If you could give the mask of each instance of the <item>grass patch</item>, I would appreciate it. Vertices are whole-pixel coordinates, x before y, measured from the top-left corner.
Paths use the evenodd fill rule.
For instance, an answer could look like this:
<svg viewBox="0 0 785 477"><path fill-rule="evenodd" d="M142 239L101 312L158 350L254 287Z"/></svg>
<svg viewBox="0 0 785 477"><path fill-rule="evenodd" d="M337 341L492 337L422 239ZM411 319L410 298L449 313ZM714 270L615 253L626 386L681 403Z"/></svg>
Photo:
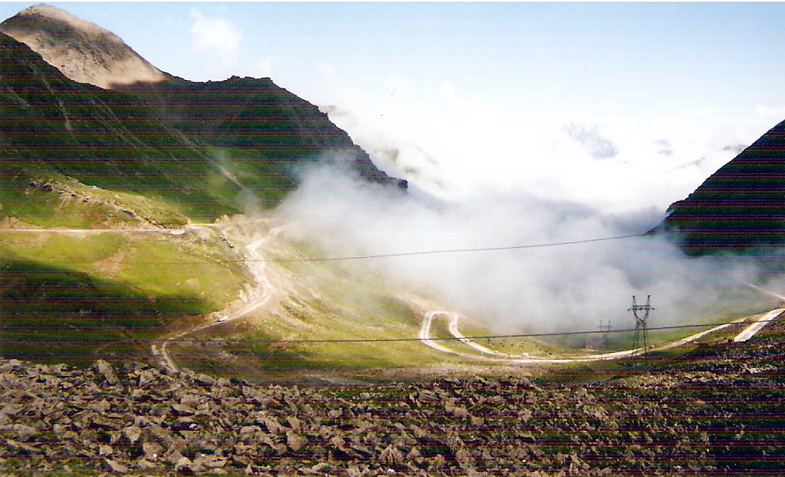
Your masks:
<svg viewBox="0 0 785 477"><path fill-rule="evenodd" d="M150 340L162 333L167 325L181 317L211 312L222 308L237 295L238 290L249 277L240 264L215 264L215 258L224 257L214 245L185 237L104 233L92 235L48 234L10 234L0 237L0 262L2 277L0 310L4 345L0 349L3 356L48 361L88 362L99 356L121 359L146 356Z"/></svg>
<svg viewBox="0 0 785 477"><path fill-rule="evenodd" d="M177 345L177 361L189 367L215 370L220 364L236 373L250 377L329 371L333 372L365 370L375 368L419 366L453 361L457 359L429 348L417 340L422 318L402 297L405 292L373 273L339 263L267 263L267 275L280 293L270 308L231 327L213 327L197 337L204 339L218 338L239 339L238 345L214 343L217 349L212 351ZM263 252L268 256L300 256L307 244L295 243L280 237L270 241ZM403 338L415 341L354 342L269 343L270 340L393 340ZM244 243L241 238L233 237L234 243Z"/></svg>
<svg viewBox="0 0 785 477"><path fill-rule="evenodd" d="M136 291L126 282L97 279L85 273L23 260L4 260L0 288L2 303L0 314L0 353L3 357L39 361L85 364L100 356L121 359L138 358L142 349L146 351L150 339L157 335L168 322L185 314L204 313L209 307L199 296L184 293L165 296L153 296Z"/></svg>

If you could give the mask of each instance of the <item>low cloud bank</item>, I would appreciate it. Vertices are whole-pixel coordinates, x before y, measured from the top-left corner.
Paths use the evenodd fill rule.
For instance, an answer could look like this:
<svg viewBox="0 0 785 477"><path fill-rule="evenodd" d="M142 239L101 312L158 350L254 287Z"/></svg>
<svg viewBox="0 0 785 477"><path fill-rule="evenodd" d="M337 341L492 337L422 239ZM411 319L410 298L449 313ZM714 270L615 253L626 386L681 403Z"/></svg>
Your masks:
<svg viewBox="0 0 785 477"><path fill-rule="evenodd" d="M498 331L552 331L596 329L599 320L610 320L614 329L634 327L632 315L627 312L633 294L643 298L650 293L655 310L650 320L651 326L698 321L722 313L733 299L755 293L742 284L756 279L755 268L726 260L688 259L665 238L649 236L578 244L526 249L420 255L341 262L346 266L377 271L478 320ZM281 219L299 224L300 235L320 245L324 257L336 257L555 243L644 233L662 218L654 208L620 215L608 215L583 204L539 199L523 193L505 193L476 190L450 202L386 189L359 181L340 168L325 166L307 170L301 186L276 210Z"/></svg>

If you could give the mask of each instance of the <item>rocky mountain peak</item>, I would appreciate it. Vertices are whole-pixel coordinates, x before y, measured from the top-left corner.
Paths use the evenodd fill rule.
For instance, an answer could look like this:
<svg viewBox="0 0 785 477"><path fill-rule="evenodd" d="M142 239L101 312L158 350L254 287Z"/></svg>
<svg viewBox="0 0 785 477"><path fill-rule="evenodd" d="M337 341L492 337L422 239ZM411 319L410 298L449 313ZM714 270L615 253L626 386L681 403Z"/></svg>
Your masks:
<svg viewBox="0 0 785 477"><path fill-rule="evenodd" d="M166 75L152 65L139 55L119 37L111 32L50 5L40 4L28 8L0 24L0 31L27 45L34 51L41 55L46 62L57 68L65 75L74 81L91 84L106 89L138 83L156 83L166 79Z"/></svg>

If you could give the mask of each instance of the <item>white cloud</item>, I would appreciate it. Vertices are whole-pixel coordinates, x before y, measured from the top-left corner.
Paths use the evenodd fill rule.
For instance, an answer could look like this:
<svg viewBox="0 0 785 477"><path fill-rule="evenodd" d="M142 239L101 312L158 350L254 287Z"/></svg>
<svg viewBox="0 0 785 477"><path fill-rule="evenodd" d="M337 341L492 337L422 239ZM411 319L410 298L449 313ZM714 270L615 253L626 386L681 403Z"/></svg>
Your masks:
<svg viewBox="0 0 785 477"><path fill-rule="evenodd" d="M575 110L529 111L517 104L488 100L481 91L469 91L453 82L427 83L421 81L409 85L407 94L390 99L387 94L374 97L346 84L332 97L341 114L330 117L375 158L383 162L394 150L396 168L415 184L434 194L450 197L485 187L511 191L523 191L550 200L570 200L593 205L609 212L627 211L645 207L654 207L663 213L672 202L683 199L736 153L729 145L749 144L776 124L785 114L776 108L755 107L744 110L704 110L649 116L601 109L593 114L582 114ZM564 133L564 124L586 125L584 132L601 132L601 137L587 145ZM594 158L598 154L608 157L600 162ZM405 170L417 171L407 177Z"/></svg>
<svg viewBox="0 0 785 477"><path fill-rule="evenodd" d="M588 127L583 125L570 122L562 128L568 136L580 144L596 159L606 159L615 157L618 153L616 146L609 140L601 135L598 130L597 126Z"/></svg>
<svg viewBox="0 0 785 477"><path fill-rule="evenodd" d="M222 66L226 67L233 65L237 62L240 46L243 36L239 28L227 20L220 18L208 17L196 9L190 9L190 15L193 22L190 30L192 38L193 47L196 51L216 55Z"/></svg>
<svg viewBox="0 0 785 477"><path fill-rule="evenodd" d="M742 290L740 283L753 279L753 270L724 260L686 259L673 244L660 237L639 238L556 247L456 254L435 254L344 263L346 267L363 267L400 281L402 285L438 300L448 309L461 311L502 331L536 330L541 331L594 329L599 319L611 320L615 329L628 328L632 322L628 310L630 296L651 294L657 307L656 324L660 326L685 320L694 321L714 315L728 305L717 292L728 286ZM437 203L353 180L334 168L323 167L306 172L304 183L276 211L289 223L299 224L286 232L312 239L323 250L322 255L331 257L506 246L599 238L645 232L659 218L650 209L622 215L608 215L578 203L537 199L521 191L503 192L491 190L478 191L457 201Z"/></svg>

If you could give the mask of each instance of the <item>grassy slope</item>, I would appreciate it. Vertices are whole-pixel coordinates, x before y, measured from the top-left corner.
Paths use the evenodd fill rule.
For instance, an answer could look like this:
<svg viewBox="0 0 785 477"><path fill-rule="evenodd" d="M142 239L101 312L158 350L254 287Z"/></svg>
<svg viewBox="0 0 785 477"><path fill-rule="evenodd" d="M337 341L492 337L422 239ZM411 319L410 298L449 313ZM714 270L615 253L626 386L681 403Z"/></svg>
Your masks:
<svg viewBox="0 0 785 477"><path fill-rule="evenodd" d="M439 352L417 341L369 343L269 343L276 340L336 340L417 338L425 309L440 309L439 305L423 308L410 300L408 290L350 262L282 262L266 264L266 274L279 294L274 297L273 306L258 312L248 319L212 329L198 336L206 342L195 345L178 344L173 351L177 362L187 367L223 374L268 379L276 377L295 377L311 373L367 374L370 369L391 367L420 368L438 364L451 365L479 364L490 369L507 367L509 363L468 359ZM543 358L628 349L632 346L632 333L611 333L609 344L594 350L585 349L586 336L477 340L481 345L508 354L529 353ZM284 232L259 251L267 258L293 259L322 255L308 243L289 239ZM706 322L724 322L760 310L760 301L751 309L751 296L740 293L732 310L706 318ZM654 331L650 333L650 344L657 345L698 332L704 328L686 328L680 330ZM465 336L478 336L492 334L490 330L468 319L461 319L459 326ZM431 336L451 338L445 317L438 316L432 323ZM465 344L450 340L439 343L449 349L479 357L484 355ZM249 226L244 239L237 235L231 239L238 244L269 233L270 225L262 225L254 233ZM654 315L651 326L658 325Z"/></svg>
<svg viewBox="0 0 785 477"><path fill-rule="evenodd" d="M167 99L162 114L134 95L104 90L71 81L20 42L0 34L0 223L6 226L31 225L41 227L102 228L153 226L180 227L189 220L210 221L248 206L265 208L274 206L296 186L294 164L315 160L325 148L347 148L360 157L356 165L369 179L385 179L356 146L315 107L268 81L231 79L226 82L200 84L173 80L162 95ZM114 277L105 277L98 268L102 256L72 257L74 250L102 251L102 238L49 237L43 247L12 237L3 237L0 265L8 268L4 290L13 295L15 283L23 283L30 293L24 309L31 311L37 298L46 309L46 288L59 287L78 298L78 290L96 290L97 295L86 294L80 309L103 314L95 298L124 287L132 299L118 301L117 314L126 306L133 315L137 298L163 303L170 297L182 296L187 303L181 311L152 307L167 322L179 313L213 310L234 298L242 280L249 278L240 268L209 267L193 272L193 276L210 277L210 284L202 278L198 286L184 287L178 283L189 280L176 265L167 271L131 254L118 263ZM133 248L173 263L189 261L193 251L169 237L164 246L147 235L133 238ZM19 315L14 303L4 303L1 312ZM119 246L125 239L105 239Z"/></svg>
<svg viewBox="0 0 785 477"><path fill-rule="evenodd" d="M235 297L247 274L240 266L214 263L216 259L232 258L216 245L217 236L199 240L194 237L144 236L114 233L87 236L51 234L0 234L0 262L4 269L0 276L1 322L2 355L28 359L92 361L97 356L127 357L147 353L148 340L177 318L218 310ZM120 338L123 342L104 346Z"/></svg>
<svg viewBox="0 0 785 477"><path fill-rule="evenodd" d="M438 363L455 363L458 359L433 350L417 341L374 343L344 343L270 344L269 340L304 340L313 339L344 340L417 338L422 317L406 300L407 292L376 275L337 263L286 262L267 264L267 275L279 292L272 301L280 304L259 312L241 323L213 329L198 336L211 342L207 345L178 345L172 350L178 362L188 367L220 373L265 378L324 372L349 372L378 367L419 366ZM303 257L317 253L306 244L279 237L269 243L263 252L267 257L286 258ZM221 342L224 337L237 342Z"/></svg>
<svg viewBox="0 0 785 477"><path fill-rule="evenodd" d="M41 227L112 228L151 226L181 227L189 219L208 220L240 210L240 189L213 163L210 151L165 125L134 97L70 81L22 44L0 34L0 217L7 226L21 222ZM242 267L217 265L209 260L236 257L213 233L204 238L155 235L106 234L89 236L5 234L0 230L0 250L3 338L2 355L38 359L92 361L96 353L121 357L147 350L147 341L105 346L108 339L149 339L176 318L220 309L235 296L248 275Z"/></svg>

